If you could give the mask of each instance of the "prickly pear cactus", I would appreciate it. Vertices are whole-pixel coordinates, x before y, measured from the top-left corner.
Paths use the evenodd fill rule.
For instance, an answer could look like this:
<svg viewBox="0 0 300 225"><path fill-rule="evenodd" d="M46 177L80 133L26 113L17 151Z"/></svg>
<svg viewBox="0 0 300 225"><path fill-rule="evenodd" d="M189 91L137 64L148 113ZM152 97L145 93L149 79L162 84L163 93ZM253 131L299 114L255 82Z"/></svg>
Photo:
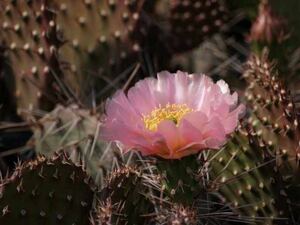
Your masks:
<svg viewBox="0 0 300 225"><path fill-rule="evenodd" d="M150 21L149 17L160 13L151 14L146 11L147 3L144 10L144 1L106 1L102 0L72 1L68 0L60 1L51 1L45 0L20 2L5 0L0 5L3 12L0 16L3 21L3 30L0 39L4 44L16 81L16 88L15 93L19 107L19 113L31 109L51 109L56 102L67 103L73 102L80 103L90 106L93 101L99 101L108 96L114 88L124 82L129 76L144 50L159 61L166 61L167 52L182 52L190 49L202 42L204 37L220 31L226 20L227 15L222 1L186 1L182 2L176 1L167 1L167 7L161 7L158 2L155 10L164 12L163 19L167 26L156 25L156 20ZM154 51L150 46L154 46L160 43ZM143 65L144 69L150 65Z"/></svg>
<svg viewBox="0 0 300 225"><path fill-rule="evenodd" d="M14 95L13 90L15 85L14 83L14 79L10 74L10 70L6 63L8 63L6 53L4 49L3 43L1 43L1 37L0 39L0 52L1 50L0 57L0 106L1 104L0 117L4 120L8 120L16 115L15 108L16 108L15 104L16 104Z"/></svg>
<svg viewBox="0 0 300 225"><path fill-rule="evenodd" d="M298 168L297 163L300 153L298 147L298 142L300 135L298 125L298 118L295 106L291 97L281 81L279 81L271 63L267 60L267 55L263 55L262 59L254 58L248 63L249 67L244 76L249 83L249 87L246 92L246 97L249 102L249 106L253 109L254 115L252 119L253 124L257 131L261 133L261 137L266 143L274 148L274 153L281 155L287 155L294 160L290 161L296 171Z"/></svg>
<svg viewBox="0 0 300 225"><path fill-rule="evenodd" d="M173 0L161 1L139 0L52 0L19 1L13 0L1 0L0 27L0 76L14 78L15 84L0 93L13 93L19 113L28 120L22 126L33 130L33 137L29 142L37 153L45 155L23 164L17 164L14 174L0 179L0 224L52 225L151 225L244 224L293 225L299 223L300 187L299 109L281 79L288 81L293 80L299 68L298 31L286 30L284 25L296 24L296 13L290 13L285 20L285 9L280 9L284 3L288 8L299 5L296 0L288 2L262 0L258 10L259 1L226 1L231 9L230 15L223 0ZM204 150L200 153L179 159L170 160L120 152L117 145L102 142L99 138L101 123L99 111L103 99L126 82L123 90L127 89L137 71L150 76L162 68L172 68L172 62L181 68L207 68L208 75L221 76L239 89L247 108L247 114L236 131L219 151ZM244 26L251 39L245 38L244 32L236 31L235 8L243 9L245 20L254 22L250 31L250 24ZM290 73L277 74L264 49L265 45L270 47L270 57L278 57L279 71L291 71L292 76L282 76ZM242 67L240 62L249 57L249 49L263 54L259 57L251 56L246 66ZM243 76L241 82L234 78L228 78L231 69ZM6 107L5 96L0 96L0 110ZM230 36L235 31L242 44ZM0 145L0 165L2 168L3 155ZM297 89L298 82L289 85ZM298 58L290 55L293 50ZM221 31L227 31L219 35L213 35ZM8 88L0 83L0 88ZM94 183L98 185L99 191L95 188ZM3 127L0 120L0 132ZM57 154L61 149L65 152ZM199 46L205 40L206 44Z"/></svg>
<svg viewBox="0 0 300 225"><path fill-rule="evenodd" d="M36 159L17 166L14 172L11 176L2 178L0 188L1 197L0 202L1 213L0 220L0 224L39 224L52 225L57 224L72 225L76 224L85 225L89 225L89 213L92 208L94 193L93 183L83 170L82 166L73 164L65 155L59 154L50 159L41 156Z"/></svg>
<svg viewBox="0 0 300 225"><path fill-rule="evenodd" d="M178 52L186 51L196 47L207 37L215 33L220 32L226 23L228 19L228 14L225 6L223 2L218 0L196 1L187 0L183 1L175 0L170 0L170 15L169 13L170 27L171 45L174 50Z"/></svg>
<svg viewBox="0 0 300 225"><path fill-rule="evenodd" d="M192 156L186 157L182 159L169 160L159 159L154 160L153 164L156 169L156 174L161 174L163 183L165 188L165 192L171 200L180 204L190 204L194 200L196 196L201 195L200 193L205 191L203 186L201 182L195 174L197 174L198 170L201 166L202 160L199 159L197 154Z"/></svg>
<svg viewBox="0 0 300 225"><path fill-rule="evenodd" d="M252 223L273 224L291 224L294 219L295 215L292 209L298 208L290 204L297 201L296 187L299 182L298 151L299 136L298 132L298 121L293 102L288 93L279 80L274 75L274 71L265 54L262 58L256 57L252 57L248 63L248 68L244 75L249 87L246 92L246 97L252 110L244 128L241 128L221 151L215 154L210 160L212 171L212 184L216 185L216 190L222 194L226 201L231 202L233 209L238 210L240 214L249 217Z"/></svg>
<svg viewBox="0 0 300 225"><path fill-rule="evenodd" d="M97 114L93 113L89 110L83 109L76 105L71 105L67 107L59 105L51 112L36 122L33 126L34 137L33 141L35 145L35 150L39 153L51 157L56 152L63 149L71 158L75 162L82 160L87 169L87 171L94 179L97 184L103 184L103 179L106 173L106 171L112 169L112 164L116 156L119 152L113 145L100 141L98 136L99 136L101 122Z"/></svg>
<svg viewBox="0 0 300 225"><path fill-rule="evenodd" d="M96 93L103 91L104 88L112 84L117 76L136 61L127 61L130 56L134 58L140 49L138 42L131 39L132 34L136 29L136 25L139 20L141 7L144 1L106 1L102 0L82 1L77 1L65 0L63 1L54 1L50 3L50 7L57 12L57 19L55 24L66 42L59 51L59 55L61 60L64 64L63 68L66 76L66 82L74 91L77 96L83 97L91 95L91 89L95 89Z"/></svg>
<svg viewBox="0 0 300 225"><path fill-rule="evenodd" d="M152 20L148 19L148 25L155 25L155 21L159 24L157 28L160 33L156 39L156 41L162 41L162 45L167 48L165 50L172 52L181 53L191 50L199 45L206 39L217 33L223 32L228 21L228 13L226 5L222 0L199 0L195 1L187 0L182 1L176 0L168 0L166 1L146 1L144 5L144 9L147 13L146 16L153 17L154 23L150 24ZM146 34L149 36L153 35L146 30ZM150 46L154 46L152 42Z"/></svg>
<svg viewBox="0 0 300 225"><path fill-rule="evenodd" d="M167 224L174 225L178 224L183 225L195 225L199 224L199 220L201 220L201 218L197 218L197 214L196 210L182 205L174 204L170 204L169 207L163 208L161 209L155 219L155 224L160 225Z"/></svg>
<svg viewBox="0 0 300 225"><path fill-rule="evenodd" d="M130 224L135 225L142 224L151 219L151 214L154 213L155 205L155 201L159 201L155 197L155 193L160 185L159 177L145 173L140 169L126 166L115 170L109 176L105 186L101 191L99 195L99 203L96 212L96 220L99 224L110 224L121 225Z"/></svg>
<svg viewBox="0 0 300 225"><path fill-rule="evenodd" d="M249 106L252 108L254 113L250 120L261 142L268 146L276 160L276 168L275 173L279 173L282 178L282 192L287 196L288 206L297 211L297 205L299 201L299 195L297 194L299 190L300 175L299 160L300 156L299 147L299 140L300 136L299 129L299 119L296 107L290 94L283 84L278 78L273 66L267 58L267 54L265 54L260 58L253 58L249 63L249 67L245 74L245 77L250 84L248 89L246 92L246 96L249 102ZM293 216L297 217L297 213Z"/></svg>
<svg viewBox="0 0 300 225"><path fill-rule="evenodd" d="M264 145L260 145L252 134L244 130L240 130L224 148L214 155L212 157L209 161L211 169L211 182L210 184L212 191L215 191L223 196L224 201L228 202L229 206L240 215L241 219L251 224L272 224L272 221L282 216L286 212L277 210L276 203L283 207L286 206L285 201L279 203L276 194L273 190L272 187L277 185L273 177L273 169L275 164L274 160L268 159L264 159L264 157L268 157L268 150Z"/></svg>
<svg viewBox="0 0 300 225"><path fill-rule="evenodd" d="M0 37L7 55L7 60L15 77L16 86L14 92L18 105L20 114L24 110L30 110L37 107L44 109L49 109L57 100L60 93L57 86L53 86L55 79L54 75L58 77L60 76L58 68L52 68L53 60L53 55L55 55L55 49L60 42L55 37L54 16L47 8L44 1L15 1L5 0L0 3L1 12L0 17L2 29Z"/></svg>
<svg viewBox="0 0 300 225"><path fill-rule="evenodd" d="M73 102L81 100L86 104L90 104L84 97L89 96L97 83L102 89L93 90L97 93L96 99L105 92L104 87L114 87L119 81L110 76L116 76L128 68L128 62L122 65L130 55L135 55L139 50L139 44L130 38L131 33L135 32L135 25L139 19L139 14L143 1L124 1L120 2L110 1L49 1L45 0L33 1L15 1L5 0L0 3L1 11L2 31L0 37L1 42L7 52L9 61L16 79L16 88L15 92L20 110L24 110L40 108L50 110L55 102Z"/></svg>

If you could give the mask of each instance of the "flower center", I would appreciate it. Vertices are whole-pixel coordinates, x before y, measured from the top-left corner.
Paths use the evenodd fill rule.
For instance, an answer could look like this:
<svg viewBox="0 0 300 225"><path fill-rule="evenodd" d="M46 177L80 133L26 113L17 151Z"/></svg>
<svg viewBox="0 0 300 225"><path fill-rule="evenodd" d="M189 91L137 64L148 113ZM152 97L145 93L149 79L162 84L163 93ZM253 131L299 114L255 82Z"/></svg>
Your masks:
<svg viewBox="0 0 300 225"><path fill-rule="evenodd" d="M159 106L159 107L154 109L149 115L143 116L143 121L145 125L146 128L151 131L156 131L158 126L162 121L166 120L170 120L174 122L177 125L183 117L185 114L194 111L185 104L167 104L167 105L163 107Z"/></svg>

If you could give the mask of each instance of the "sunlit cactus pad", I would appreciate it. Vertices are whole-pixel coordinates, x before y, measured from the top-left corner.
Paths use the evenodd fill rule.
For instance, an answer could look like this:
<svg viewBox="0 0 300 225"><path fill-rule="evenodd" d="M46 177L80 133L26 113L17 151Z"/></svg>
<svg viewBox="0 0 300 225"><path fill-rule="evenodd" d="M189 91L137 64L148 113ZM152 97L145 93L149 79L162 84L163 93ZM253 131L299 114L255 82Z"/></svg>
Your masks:
<svg viewBox="0 0 300 225"><path fill-rule="evenodd" d="M37 121L33 128L33 132L36 149L37 152L46 156L50 157L58 151L63 150L68 154L74 163L82 161L87 170L87 173L91 175L95 180L97 184L102 184L104 177L108 170L112 167L111 163L119 152L117 151L113 151L111 145L100 140L99 139L99 135L101 122L97 115L89 110L80 108L78 105L72 105L65 107L61 105L57 105L55 109L44 117Z"/></svg>

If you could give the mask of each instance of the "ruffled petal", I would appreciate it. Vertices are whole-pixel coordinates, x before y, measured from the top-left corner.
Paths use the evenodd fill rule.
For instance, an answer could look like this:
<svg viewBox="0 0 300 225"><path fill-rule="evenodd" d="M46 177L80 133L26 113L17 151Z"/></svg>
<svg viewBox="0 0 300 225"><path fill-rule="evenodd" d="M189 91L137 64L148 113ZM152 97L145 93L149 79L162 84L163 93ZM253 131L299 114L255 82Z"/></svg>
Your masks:
<svg viewBox="0 0 300 225"><path fill-rule="evenodd" d="M156 79L152 78L147 78L143 80L136 83L135 86L131 88L128 92L128 99L134 108L138 111L140 115L145 115L151 112L154 108L158 106L158 99L155 98L155 89L157 81Z"/></svg>
<svg viewBox="0 0 300 225"><path fill-rule="evenodd" d="M158 74L158 79L147 78L139 82L129 90L127 96L121 91L117 92L106 104L106 117L104 120L101 137L106 140L115 140L121 142L124 146L124 151L134 150L139 151L144 155L156 155L164 158L171 159L179 158L196 153L205 149L218 149L226 142L228 135L236 129L239 119L245 110L243 105L237 106L238 98L237 93L231 94L228 85L222 80L215 83L208 77L204 75L189 74L179 71L174 74L165 71ZM183 104L190 108L177 124L170 120L157 118L156 130L148 130L142 117L148 115L154 110L165 106L168 104ZM161 114L158 116L165 116Z"/></svg>
<svg viewBox="0 0 300 225"><path fill-rule="evenodd" d="M245 107L244 105L240 105L240 106L231 112L229 114L225 119L224 117L223 123L225 130L226 134L229 134L233 132L236 128L238 124L239 120L239 118L241 118L245 112Z"/></svg>
<svg viewBox="0 0 300 225"><path fill-rule="evenodd" d="M157 132L163 136L168 147L170 158L173 155L175 150L181 147L181 138L177 127L175 123L171 121L167 120L166 120L162 122L161 122L158 127Z"/></svg>
<svg viewBox="0 0 300 225"><path fill-rule="evenodd" d="M107 101L106 106L106 114L110 116L106 118L109 120L116 119L123 121L127 123L134 124L141 122L140 117L140 116L136 110L136 108L132 107L132 106L125 95L123 91L118 91L112 98L111 100Z"/></svg>

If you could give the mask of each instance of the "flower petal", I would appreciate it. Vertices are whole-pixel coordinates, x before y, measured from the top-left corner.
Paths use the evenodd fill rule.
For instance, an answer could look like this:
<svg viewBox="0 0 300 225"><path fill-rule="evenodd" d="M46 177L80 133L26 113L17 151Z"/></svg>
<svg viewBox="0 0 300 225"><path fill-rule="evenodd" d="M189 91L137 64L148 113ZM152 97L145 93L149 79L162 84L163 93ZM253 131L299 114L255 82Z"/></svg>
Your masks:
<svg viewBox="0 0 300 225"><path fill-rule="evenodd" d="M171 121L167 120L161 122L158 127L157 132L163 136L168 147L169 151L169 154L172 158L172 154L173 156L175 150L181 147L181 138L177 127L175 123Z"/></svg>
<svg viewBox="0 0 300 225"><path fill-rule="evenodd" d="M151 78L147 78L139 82L128 91L128 97L121 91L117 92L106 104L106 117L104 120L101 137L106 140L115 140L121 142L124 146L124 151L135 150L139 151L144 155L156 155L168 159L175 158L179 158L196 153L205 149L218 149L225 143L228 136L237 127L239 118L246 109L243 105L237 106L238 98L236 93L231 94L228 85L222 80L215 83L208 77L204 75L188 74L184 72L178 71L174 74L165 71L158 74L157 79ZM169 111L162 108L169 104L179 104L178 110L182 110L182 105L188 109L187 111L180 111L180 118L174 111ZM155 125L150 127L145 125L144 116L151 116L151 122ZM158 108L160 109L151 115L151 113ZM174 121L179 121L178 124L172 122L174 116Z"/></svg>
<svg viewBox="0 0 300 225"><path fill-rule="evenodd" d="M225 130L226 133L228 134L234 131L237 126L238 122L239 122L239 118L245 113L245 107L244 105L240 105L240 106L231 112L228 116L228 117L224 119L223 123Z"/></svg>

